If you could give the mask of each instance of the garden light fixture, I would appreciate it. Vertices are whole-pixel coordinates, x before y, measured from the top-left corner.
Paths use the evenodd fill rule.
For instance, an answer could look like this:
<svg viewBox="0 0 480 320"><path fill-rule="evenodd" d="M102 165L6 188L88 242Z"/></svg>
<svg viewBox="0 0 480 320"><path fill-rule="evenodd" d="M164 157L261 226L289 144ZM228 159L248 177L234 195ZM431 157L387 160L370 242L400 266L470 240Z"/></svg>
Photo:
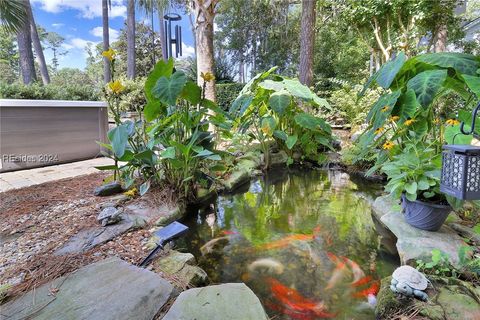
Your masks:
<svg viewBox="0 0 480 320"><path fill-rule="evenodd" d="M462 200L480 200L480 147L469 145L459 145L453 144L443 146L442 159L442 167L440 191L448 195L450 195ZM461 133L465 135L472 135L477 139L480 137L474 133L476 117L480 107L480 102L474 110L472 114L472 119L471 128L469 132L464 131L464 122L461 123L460 128Z"/></svg>

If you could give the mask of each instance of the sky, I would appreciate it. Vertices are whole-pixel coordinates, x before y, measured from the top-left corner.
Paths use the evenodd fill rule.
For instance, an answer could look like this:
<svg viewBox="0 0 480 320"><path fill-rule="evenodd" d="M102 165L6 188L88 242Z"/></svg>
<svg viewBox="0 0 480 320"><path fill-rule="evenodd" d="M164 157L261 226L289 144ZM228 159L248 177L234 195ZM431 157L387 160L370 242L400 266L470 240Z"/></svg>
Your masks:
<svg viewBox="0 0 480 320"><path fill-rule="evenodd" d="M62 68L66 67L84 69L87 55L85 49L86 45L90 42L96 44L102 41L102 0L31 0L35 22L48 31L54 31L66 39L62 47L69 52L59 58L59 67ZM116 41L120 33L120 29L124 28L126 16L126 0L111 0L112 5L109 14L109 30L110 42ZM194 55L193 39L188 16L182 15L182 20L178 23L182 26L183 53L183 57ZM146 18L144 13L136 9L136 20L150 24L150 19ZM48 63L50 63L53 56L51 50L45 49L44 53ZM158 32L158 20L155 14L154 19L154 29Z"/></svg>

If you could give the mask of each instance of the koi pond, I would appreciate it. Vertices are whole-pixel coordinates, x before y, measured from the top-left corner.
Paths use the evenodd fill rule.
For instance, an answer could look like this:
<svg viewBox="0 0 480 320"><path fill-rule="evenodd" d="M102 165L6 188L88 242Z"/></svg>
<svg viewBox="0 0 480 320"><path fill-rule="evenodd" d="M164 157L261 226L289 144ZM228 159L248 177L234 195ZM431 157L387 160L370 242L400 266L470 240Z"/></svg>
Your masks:
<svg viewBox="0 0 480 320"><path fill-rule="evenodd" d="M190 209L195 211L185 223L190 227L190 231L183 242L183 246L197 257L199 264L208 274L211 283L245 282L261 300L268 314L276 319L319 319L324 318L347 319L374 319L373 307L381 278L390 274L399 264L398 257L390 255L383 250L371 216L370 202L381 191L381 186L361 180L355 181L342 171L320 170L285 170L271 172L266 176L253 181L235 194L221 196L200 208Z"/></svg>

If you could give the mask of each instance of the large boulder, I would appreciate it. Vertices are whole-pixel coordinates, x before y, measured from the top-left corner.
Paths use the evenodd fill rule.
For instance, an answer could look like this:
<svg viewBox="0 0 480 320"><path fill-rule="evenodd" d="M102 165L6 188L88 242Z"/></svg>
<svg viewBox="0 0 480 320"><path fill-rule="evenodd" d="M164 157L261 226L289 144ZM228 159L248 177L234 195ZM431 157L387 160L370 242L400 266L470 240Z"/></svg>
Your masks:
<svg viewBox="0 0 480 320"><path fill-rule="evenodd" d="M173 289L172 285L153 272L137 267L117 258L110 258L84 267L71 274L52 281L0 307L2 316L9 320L20 319L74 319L78 320L85 319L119 320L124 319L151 320L169 299Z"/></svg>
<svg viewBox="0 0 480 320"><path fill-rule="evenodd" d="M407 298L394 294L389 288L391 277L387 277L382 280L380 290L377 297L377 305L375 311L377 319L391 319L395 316L400 317L403 313L406 317L409 313L418 312L418 317L434 320L473 320L480 319L480 289L474 287L469 283L453 278L447 278L435 276L427 276L433 285L429 287L426 291L429 297L429 301L425 302L412 298Z"/></svg>
<svg viewBox="0 0 480 320"><path fill-rule="evenodd" d="M227 283L224 284L192 289L182 292L163 319L164 320L223 320L227 319L232 320L267 320L268 318L259 300L251 290L244 283Z"/></svg>
<svg viewBox="0 0 480 320"><path fill-rule="evenodd" d="M438 249L447 254L451 263L455 266L459 266L458 250L466 244L456 232L446 225L442 226L440 230L435 232L427 231L415 228L407 223L404 218L399 205L388 196L383 196L376 199L373 208L373 213L380 222L394 234L397 239L396 243L396 247L401 260L402 264L412 264L419 260L430 261L431 257L431 253L433 249Z"/></svg>

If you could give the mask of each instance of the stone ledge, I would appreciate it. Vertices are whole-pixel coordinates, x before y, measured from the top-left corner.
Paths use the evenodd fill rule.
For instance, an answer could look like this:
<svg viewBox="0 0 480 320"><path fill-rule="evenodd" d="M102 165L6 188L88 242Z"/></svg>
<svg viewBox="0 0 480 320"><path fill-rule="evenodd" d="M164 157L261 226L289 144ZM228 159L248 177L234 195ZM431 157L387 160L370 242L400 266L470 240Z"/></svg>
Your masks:
<svg viewBox="0 0 480 320"><path fill-rule="evenodd" d="M409 225L404 219L400 206L388 196L381 196L375 200L372 210L378 220L397 237L396 247L402 264L414 264L417 259L426 261L430 261L432 249L438 249L449 255L451 264L457 267L459 264L458 251L460 247L466 245L462 238L450 227L443 225L439 231L433 232L421 230Z"/></svg>

